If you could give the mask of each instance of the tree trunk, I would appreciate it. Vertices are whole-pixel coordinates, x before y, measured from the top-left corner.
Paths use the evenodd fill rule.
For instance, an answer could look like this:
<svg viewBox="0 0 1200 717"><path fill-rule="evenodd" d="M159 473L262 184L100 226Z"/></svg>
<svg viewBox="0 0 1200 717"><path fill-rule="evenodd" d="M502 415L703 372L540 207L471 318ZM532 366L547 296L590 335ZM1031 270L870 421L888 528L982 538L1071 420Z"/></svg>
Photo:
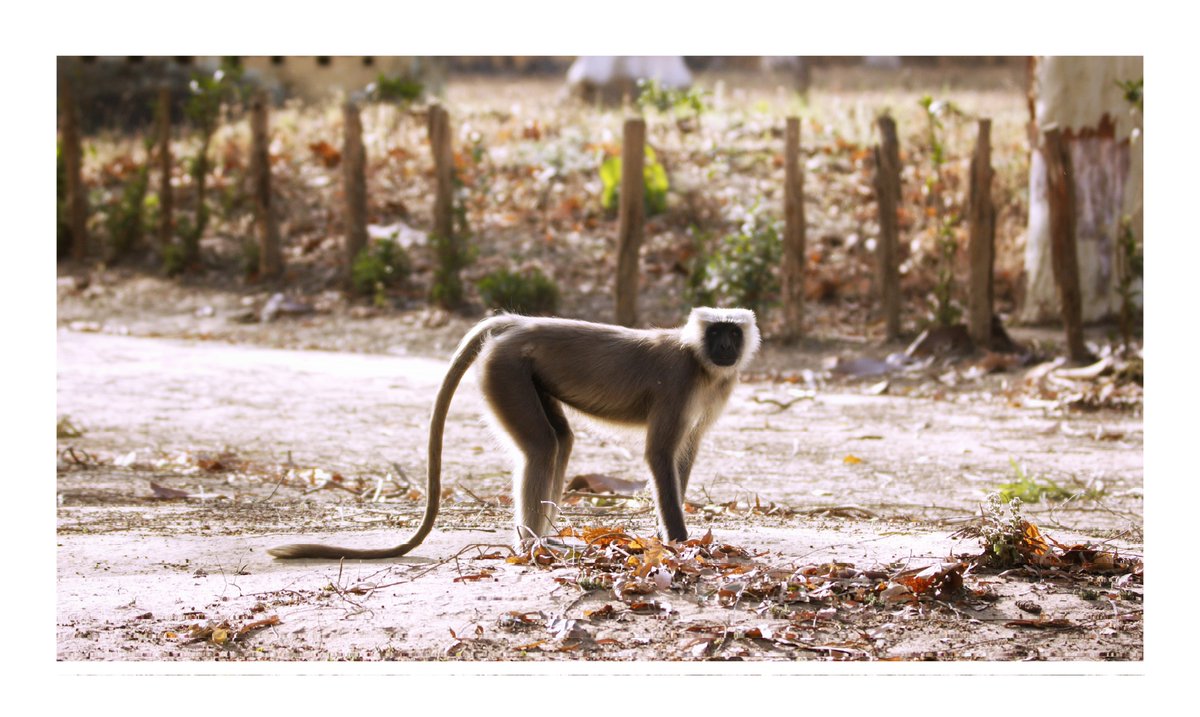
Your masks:
<svg viewBox="0 0 1200 717"><path fill-rule="evenodd" d="M1123 217L1129 217L1139 242L1142 236L1142 115L1124 98L1121 83L1142 79L1143 71L1141 56L1036 57L1031 65L1030 146L1036 148L1044 131L1058 128L1071 156L1076 207L1076 235L1083 322L1100 321L1119 312L1122 301L1117 288L1117 257ZM1030 158L1029 213L1025 255L1025 279L1018 318L1025 323L1056 322L1061 314L1059 291L1052 264L1051 233L1047 169L1042 152L1034 150Z"/></svg>
<svg viewBox="0 0 1200 717"><path fill-rule="evenodd" d="M973 341L978 348L989 349L992 345L992 323L994 298L995 209L992 201L991 190L994 173L991 166L990 132L991 119L981 119L978 123L978 138L970 169L969 210L969 237L968 250L970 270L970 279L968 309L968 330Z"/></svg>
<svg viewBox="0 0 1200 717"><path fill-rule="evenodd" d="M619 199L618 236L618 257L615 293L617 323L624 326L634 326L637 322L637 298L639 279L639 255L643 237L645 211L644 202L644 167L645 121L641 118L630 118L625 120L623 137L621 186Z"/></svg>
<svg viewBox="0 0 1200 717"><path fill-rule="evenodd" d="M1076 226L1075 185L1070 152L1058 129L1045 132L1042 150L1045 158L1049 193L1049 208L1051 227L1052 264L1059 291L1068 350L1071 359L1080 363L1092 359L1083 341L1081 296L1075 234Z"/></svg>
<svg viewBox="0 0 1200 717"><path fill-rule="evenodd" d="M786 121L785 162L785 185L784 204L785 226L782 286L785 322L783 336L784 341L793 341L803 336L804 297L806 258L806 244L803 184L803 172L799 160L801 127L799 117L789 117Z"/></svg>
<svg viewBox="0 0 1200 717"><path fill-rule="evenodd" d="M889 115L881 115L878 120L883 144L875 147L876 175L875 186L879 211L880 237L877 249L879 274L878 278L879 294L886 327L885 331L886 341L892 341L900 336L900 307L898 237L898 217L897 212L900 195L900 165L897 134L895 121Z"/></svg>
<svg viewBox="0 0 1200 717"><path fill-rule="evenodd" d="M434 226L431 237L438 255L438 266L435 270L432 297L435 302L444 308L454 308L462 303L464 293L460 276L461 267L466 263L466 251L463 238L454 229L454 157L452 145L452 135L448 113L441 105L432 105L429 110L429 134L435 169Z"/></svg>
<svg viewBox="0 0 1200 717"><path fill-rule="evenodd" d="M368 242L367 221L366 175L365 170L366 159L362 136L362 128L359 108L352 102L347 102L343 107L344 124L343 171L345 205L344 274L347 287L351 287L353 264Z"/></svg>
<svg viewBox="0 0 1200 717"><path fill-rule="evenodd" d="M71 80L65 73L60 79L62 124L62 148L65 170L66 197L71 237L71 255L76 260L85 260L88 250L87 221L87 202L86 191L82 179L82 159L81 136L78 120L78 113Z"/></svg>
<svg viewBox="0 0 1200 717"><path fill-rule="evenodd" d="M255 221L259 247L259 273L262 278L271 279L279 277L283 272L283 263L277 223L272 210L270 181L271 173L269 153L268 100L265 92L259 92L253 100L251 121L252 127L252 159L254 190Z"/></svg>

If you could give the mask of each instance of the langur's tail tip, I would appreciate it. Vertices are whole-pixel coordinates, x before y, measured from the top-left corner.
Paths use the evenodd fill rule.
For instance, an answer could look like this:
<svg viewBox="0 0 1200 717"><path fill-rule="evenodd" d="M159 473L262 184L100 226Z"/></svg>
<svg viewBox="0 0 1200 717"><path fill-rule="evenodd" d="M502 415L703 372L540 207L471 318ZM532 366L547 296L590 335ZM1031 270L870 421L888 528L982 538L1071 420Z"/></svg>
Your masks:
<svg viewBox="0 0 1200 717"><path fill-rule="evenodd" d="M306 546L299 544L289 544L280 546L273 547L267 550L268 555L281 559L293 559L305 557L308 551L305 550Z"/></svg>

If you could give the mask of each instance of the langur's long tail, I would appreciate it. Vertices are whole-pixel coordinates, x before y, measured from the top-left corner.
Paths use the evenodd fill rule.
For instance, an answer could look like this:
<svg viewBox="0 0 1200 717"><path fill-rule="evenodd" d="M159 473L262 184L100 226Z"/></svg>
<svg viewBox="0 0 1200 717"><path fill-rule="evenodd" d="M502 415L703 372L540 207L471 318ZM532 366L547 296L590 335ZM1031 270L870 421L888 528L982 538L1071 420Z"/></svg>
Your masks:
<svg viewBox="0 0 1200 717"><path fill-rule="evenodd" d="M479 354L485 341L494 333L513 322L508 316L498 316L480 322L462 339L453 357L436 399L431 418L428 453L427 494L426 509L421 523L415 534L405 543L396 547L381 549L352 549L316 544L292 544L270 548L267 553L277 558L286 559L314 558L319 559L381 559L402 556L421 544L433 528L440 507L441 483L441 457L445 420L454 394L462 378Z"/></svg>

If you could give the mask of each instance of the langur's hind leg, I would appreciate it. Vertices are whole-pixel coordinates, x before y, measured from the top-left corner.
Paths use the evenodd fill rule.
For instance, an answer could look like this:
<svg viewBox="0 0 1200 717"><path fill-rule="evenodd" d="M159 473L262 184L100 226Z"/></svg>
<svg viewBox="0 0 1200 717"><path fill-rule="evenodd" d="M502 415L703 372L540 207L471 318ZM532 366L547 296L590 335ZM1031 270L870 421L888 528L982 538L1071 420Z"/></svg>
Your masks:
<svg viewBox="0 0 1200 717"><path fill-rule="evenodd" d="M574 436L566 419L560 402L543 391L540 395L542 406L548 420L555 433L558 448L552 480L543 499L545 512L551 528L553 528L558 516L558 509L563 496L567 467L574 441Z"/></svg>
<svg viewBox="0 0 1200 717"><path fill-rule="evenodd" d="M558 434L547 414L539 391L535 384L529 367L522 362L514 365L490 360L481 372L481 387L496 418L512 439L521 455L521 463L514 472L514 504L517 538L521 541L544 536L549 532L548 507L544 503L555 481L559 444Z"/></svg>

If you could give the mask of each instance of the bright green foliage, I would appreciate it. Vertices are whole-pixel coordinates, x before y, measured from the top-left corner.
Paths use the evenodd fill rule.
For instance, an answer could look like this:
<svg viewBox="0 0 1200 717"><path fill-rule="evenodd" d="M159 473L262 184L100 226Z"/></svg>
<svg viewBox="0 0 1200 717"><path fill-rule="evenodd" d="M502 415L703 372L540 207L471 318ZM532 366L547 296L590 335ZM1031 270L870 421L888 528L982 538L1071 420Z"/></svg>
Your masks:
<svg viewBox="0 0 1200 717"><path fill-rule="evenodd" d="M399 243L391 239L382 239L363 249L356 258L351 268L351 283L357 293L374 296L377 303L383 303L386 289L402 285L408 278L411 272L411 261L407 253Z"/></svg>
<svg viewBox="0 0 1200 717"><path fill-rule="evenodd" d="M663 114L672 110L678 117L690 115L697 118L712 107L707 100L707 92L693 88L683 89L663 89L656 79L643 79L638 81L638 95L635 103L642 109L652 108Z"/></svg>
<svg viewBox="0 0 1200 717"><path fill-rule="evenodd" d="M1010 459L1010 463L1016 475L1016 480L999 486L998 495L1000 500L1008 502L1014 499L1024 503L1036 503L1044 500L1058 502L1065 501L1073 498L1096 499L1103 495L1103 490L1080 486L1075 490L1061 486L1050 478L1030 476L1015 460Z"/></svg>
<svg viewBox="0 0 1200 717"><path fill-rule="evenodd" d="M560 292L556 283L536 268L522 273L502 269L488 274L476 283L482 302L488 307L525 315L543 315L555 313L558 308Z"/></svg>
<svg viewBox="0 0 1200 717"><path fill-rule="evenodd" d="M655 151L646 144L643 175L646 215L650 216L664 212L667 207L667 194L669 190L669 181L665 168L658 160ZM602 162L599 172L603 187L601 203L605 210L611 212L618 208L622 169L622 159L618 156L610 156Z"/></svg>
<svg viewBox="0 0 1200 717"><path fill-rule="evenodd" d="M1138 112L1143 112L1143 77L1136 80L1124 81L1117 81L1118 86L1121 88L1124 98L1128 103L1137 108Z"/></svg>
<svg viewBox="0 0 1200 717"><path fill-rule="evenodd" d="M371 99L377 101L394 102L400 104L410 104L418 100L424 95L425 89L424 84L418 80L403 76L389 77L382 73L368 86L367 92Z"/></svg>
<svg viewBox="0 0 1200 717"><path fill-rule="evenodd" d="M696 286L692 298L711 304L715 298L739 307L751 309L760 314L770 305L777 302L781 284L776 272L782 257L782 244L778 221L765 215L757 202L748 212L738 232L728 235L721 240L713 253L703 260L703 278L691 280Z"/></svg>

